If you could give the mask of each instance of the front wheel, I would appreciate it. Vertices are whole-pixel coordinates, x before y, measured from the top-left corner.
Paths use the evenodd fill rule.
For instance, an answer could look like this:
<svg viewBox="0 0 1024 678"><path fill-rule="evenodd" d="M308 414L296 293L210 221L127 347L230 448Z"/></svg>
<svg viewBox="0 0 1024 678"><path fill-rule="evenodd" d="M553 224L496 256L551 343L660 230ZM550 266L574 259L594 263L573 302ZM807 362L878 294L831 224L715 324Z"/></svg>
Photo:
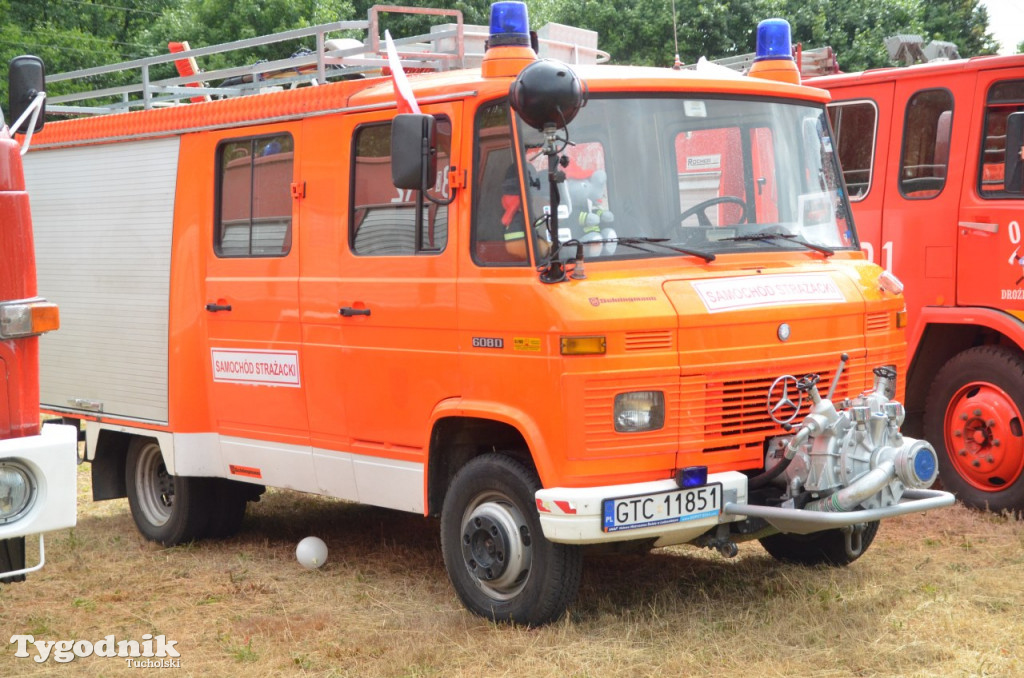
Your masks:
<svg viewBox="0 0 1024 678"><path fill-rule="evenodd" d="M541 485L536 474L512 458L499 454L486 454L470 461L454 476L444 502L441 519L441 545L447 572L460 599L471 612L496 621L518 623L533 626L555 621L563 614L578 592L582 568L580 547L549 542L543 535L534 496Z"/></svg>
<svg viewBox="0 0 1024 678"><path fill-rule="evenodd" d="M128 451L126 467L126 483L130 509L137 528L148 539L166 546L171 546L202 538L207 530L209 515L209 493L205 478L193 478L170 475L165 466L159 444L155 439L138 437L133 439Z"/></svg>
<svg viewBox="0 0 1024 678"><path fill-rule="evenodd" d="M848 565L860 557L873 542L879 527L879 522L875 521L854 527L846 531L842 529L832 529L804 535L781 533L760 539L761 544L776 560L810 566L821 565L844 566Z"/></svg>
<svg viewBox="0 0 1024 678"><path fill-rule="evenodd" d="M926 402L924 421L925 436L935 447L939 455L939 471L943 487L952 492L967 506L995 511L1021 511L1024 507L1024 391L1024 357L1004 347L996 346L979 346L964 351L948 361L936 375Z"/></svg>

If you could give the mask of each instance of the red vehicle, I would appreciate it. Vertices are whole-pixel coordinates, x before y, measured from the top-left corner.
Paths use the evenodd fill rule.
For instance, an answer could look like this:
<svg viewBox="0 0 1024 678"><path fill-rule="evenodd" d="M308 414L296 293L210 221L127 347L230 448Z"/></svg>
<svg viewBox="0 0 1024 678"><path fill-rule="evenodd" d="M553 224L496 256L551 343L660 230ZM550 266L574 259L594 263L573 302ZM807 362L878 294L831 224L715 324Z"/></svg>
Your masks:
<svg viewBox="0 0 1024 678"><path fill-rule="evenodd" d="M43 66L39 58L22 56L12 60L10 70L12 129L7 128L0 114L0 253L4 253L0 270L0 578L0 582L23 581L25 574L43 567L45 556L42 533L76 525L76 471L77 437L74 427L47 424L39 428L38 336L59 326L58 307L37 295L32 226L21 161L21 148L12 135L27 121L26 147L32 132L42 127L43 89ZM26 568L25 536L39 533L39 564Z"/></svg>
<svg viewBox="0 0 1024 678"><path fill-rule="evenodd" d="M1024 55L983 57L813 78L807 83L831 91L829 113L861 243L868 256L903 280L909 317L907 402L910 431L923 434L939 450L941 482L970 506L999 510L1024 510L1024 245L1020 236L1024 214L1024 185L1021 174L1022 130L1024 126Z"/></svg>

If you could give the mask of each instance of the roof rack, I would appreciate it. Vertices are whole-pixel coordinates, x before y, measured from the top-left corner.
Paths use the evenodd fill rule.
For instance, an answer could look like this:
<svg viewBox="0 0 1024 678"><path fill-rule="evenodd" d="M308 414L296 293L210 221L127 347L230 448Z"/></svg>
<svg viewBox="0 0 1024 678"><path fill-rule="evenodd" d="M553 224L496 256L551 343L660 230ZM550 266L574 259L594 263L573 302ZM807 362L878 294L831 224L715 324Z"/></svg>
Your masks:
<svg viewBox="0 0 1024 678"><path fill-rule="evenodd" d="M187 43L172 43L168 54L47 76L47 88L62 81L84 85L82 91L48 97L47 113L62 115L99 115L249 95L271 90L323 84L333 80L378 77L389 74L387 57L380 31L381 13L397 13L433 16L449 22L432 25L429 33L393 40L404 68L409 73L442 71L480 66L490 28L464 24L461 11L384 5L370 7L367 20L339 21L191 50ZM607 62L610 56L597 48L597 32L551 23L538 30L540 56L554 57L574 64ZM199 60L217 54L243 56L242 50L300 40L315 42L315 49L302 48L287 58L203 71L198 66ZM90 89L89 79L133 72L131 84ZM152 68L171 64L178 70L178 77L151 79ZM365 39L328 37L340 31L364 31Z"/></svg>
<svg viewBox="0 0 1024 678"><path fill-rule="evenodd" d="M798 43L794 45L793 54L802 77L810 77L833 74L840 72L836 56L834 50L828 46L812 49L803 49L802 44ZM711 63L726 67L745 74L754 63L756 53L749 53L708 61ZM689 65L685 67L692 70L696 65Z"/></svg>

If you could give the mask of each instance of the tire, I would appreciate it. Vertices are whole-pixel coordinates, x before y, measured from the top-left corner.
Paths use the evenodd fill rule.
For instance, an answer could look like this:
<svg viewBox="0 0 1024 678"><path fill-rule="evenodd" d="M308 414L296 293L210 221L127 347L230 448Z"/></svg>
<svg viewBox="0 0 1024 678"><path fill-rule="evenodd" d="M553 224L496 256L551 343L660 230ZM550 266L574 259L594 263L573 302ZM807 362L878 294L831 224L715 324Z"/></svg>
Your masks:
<svg viewBox="0 0 1024 678"><path fill-rule="evenodd" d="M264 489L262 485L255 485L219 478L204 479L208 482L208 495L210 499L210 510L206 532L206 536L214 539L227 538L235 535L241 528L248 502L257 499Z"/></svg>
<svg viewBox="0 0 1024 678"><path fill-rule="evenodd" d="M168 475L158 442L151 438L135 437L129 447L126 464L126 483L130 509L137 527L146 539L157 542L165 546L172 546L199 539L206 535L211 504L209 479Z"/></svg>
<svg viewBox="0 0 1024 678"><path fill-rule="evenodd" d="M866 524L861 536L860 550L851 554L846 547L846 536L841 529L834 529L803 535L781 533L761 539L760 543L771 556L780 561L809 566L823 565L846 566L858 559L866 551L873 541L879 528L879 521L874 521Z"/></svg>
<svg viewBox="0 0 1024 678"><path fill-rule="evenodd" d="M22 569L26 568L26 547L25 536L0 539L0 573ZM0 584L6 584L22 582L26 581L26 574L21 574L8 577L0 578Z"/></svg>
<svg viewBox="0 0 1024 678"><path fill-rule="evenodd" d="M541 487L537 474L510 457L495 453L473 458L453 478L444 501L441 518L441 546L448 575L461 601L473 613L492 620L535 626L551 622L562 616L577 595L582 569L581 549L577 546L552 543L543 536L534 494Z"/></svg>
<svg viewBox="0 0 1024 678"><path fill-rule="evenodd" d="M981 346L966 350L952 358L937 372L926 402L924 420L925 438L932 443L939 455L939 474L943 487L952 492L967 506L999 512L1010 511L1019 514L1024 507L1024 360L1020 354L1001 346Z"/></svg>

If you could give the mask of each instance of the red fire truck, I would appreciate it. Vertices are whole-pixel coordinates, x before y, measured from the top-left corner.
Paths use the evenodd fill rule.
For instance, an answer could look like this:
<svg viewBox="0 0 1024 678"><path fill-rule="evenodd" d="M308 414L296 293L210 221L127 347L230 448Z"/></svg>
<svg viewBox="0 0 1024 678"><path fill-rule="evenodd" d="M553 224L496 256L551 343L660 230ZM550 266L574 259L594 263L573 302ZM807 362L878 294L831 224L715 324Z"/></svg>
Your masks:
<svg viewBox="0 0 1024 678"><path fill-rule="evenodd" d="M1024 55L944 61L816 78L807 82L832 92L829 112L849 196L865 252L905 283L908 317L909 371L907 377L908 426L934 444L940 455L940 482L969 505L999 511L1024 509L1024 246L1024 185L1021 172L1024 119Z"/></svg>
<svg viewBox="0 0 1024 678"><path fill-rule="evenodd" d="M58 307L37 295L35 257L32 226L20 155L27 147L32 134L43 125L44 82L42 61L25 55L11 61L9 79L11 86L9 111L14 122L8 129L0 112L0 322L0 577L3 582L24 580L25 574L40 569L45 561L43 533L76 525L76 475L77 435L74 427L47 424L40 428L38 360L39 335L59 327ZM39 533L38 564L26 568L25 536ZM23 150L12 137L18 129L27 132Z"/></svg>

